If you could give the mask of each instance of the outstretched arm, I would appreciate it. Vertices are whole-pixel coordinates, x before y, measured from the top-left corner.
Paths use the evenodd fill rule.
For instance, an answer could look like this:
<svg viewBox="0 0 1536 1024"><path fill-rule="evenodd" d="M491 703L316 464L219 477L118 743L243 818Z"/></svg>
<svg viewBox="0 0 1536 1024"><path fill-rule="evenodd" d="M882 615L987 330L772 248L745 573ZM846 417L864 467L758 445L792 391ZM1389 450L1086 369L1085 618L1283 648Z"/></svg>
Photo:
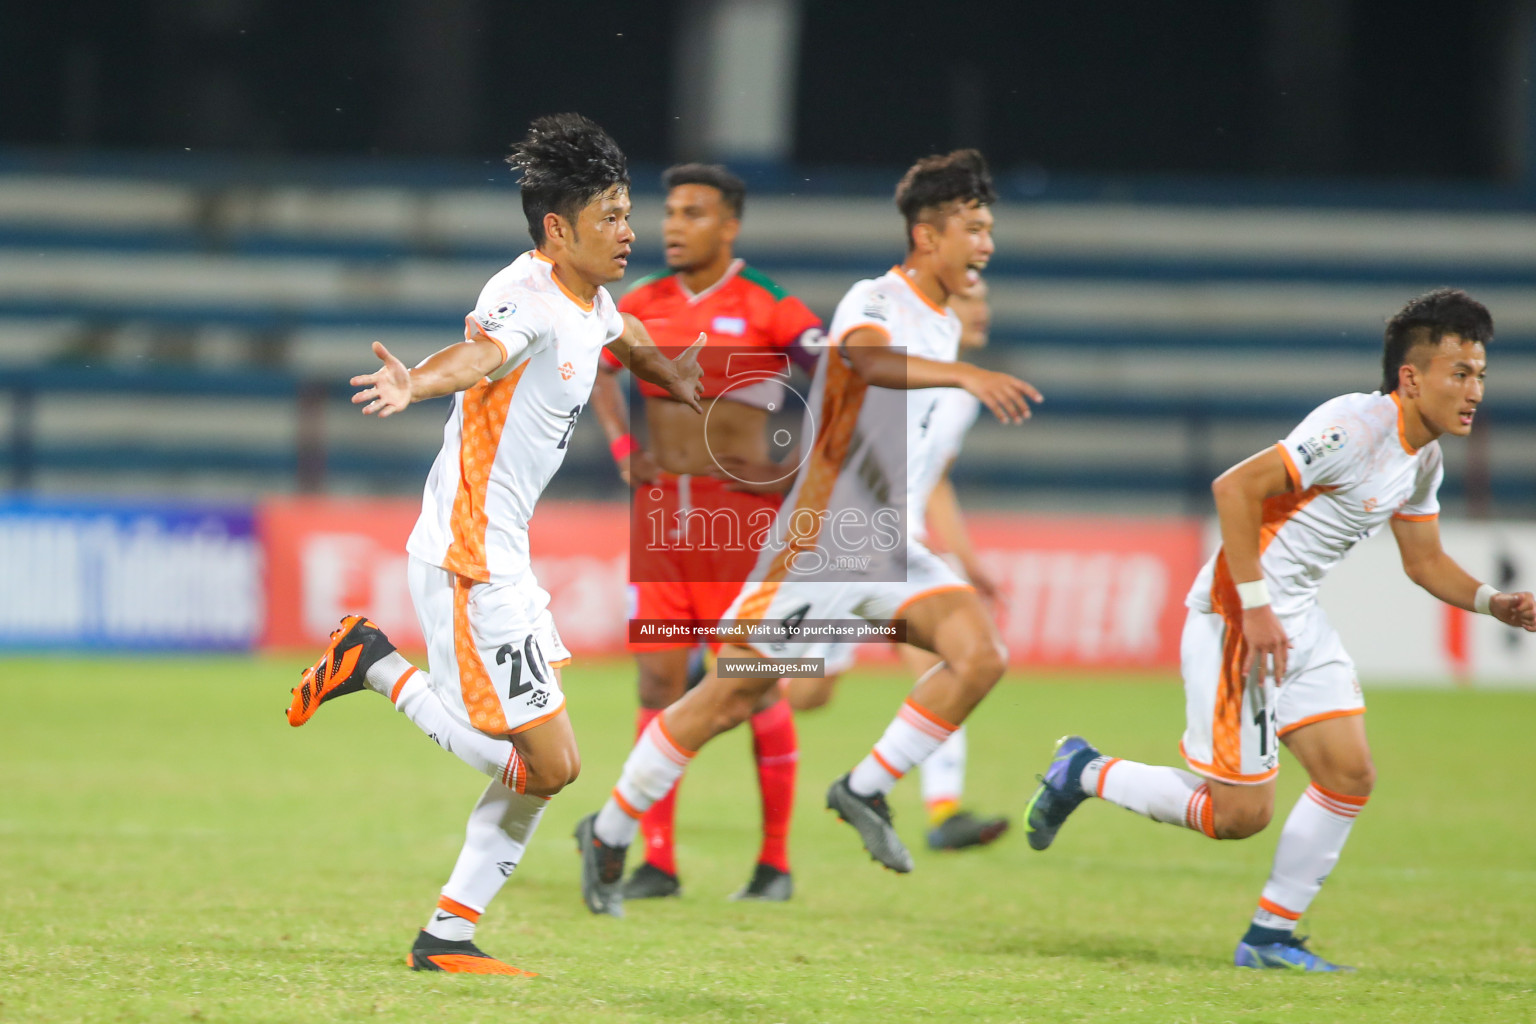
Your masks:
<svg viewBox="0 0 1536 1024"><path fill-rule="evenodd" d="M1536 600L1530 592L1512 593L1492 593L1485 608L1478 608L1478 597L1482 584L1468 573L1442 549L1437 519L1411 520L1393 518L1391 524L1394 536L1398 544L1405 572L1411 580L1443 602L1470 611L1484 611L1506 624L1536 633Z"/></svg>
<svg viewBox="0 0 1536 1024"><path fill-rule="evenodd" d="M1270 447L1227 470L1212 483L1212 491L1217 510L1224 557L1242 596L1247 584L1264 582L1260 561L1260 533L1262 525L1264 499L1291 491L1291 482L1284 460L1278 448ZM1285 677L1289 641L1266 596L1261 602L1244 608L1242 632L1248 649L1240 668L1245 679L1257 658L1261 672L1270 667L1277 684ZM1244 606L1250 603L1245 594Z"/></svg>
<svg viewBox="0 0 1536 1024"><path fill-rule="evenodd" d="M960 387L974 395L1004 423L1019 423L1031 416L1030 403L1044 401L1040 392L1027 382L1007 374L988 370L966 362L949 362L908 355L891 348L888 334L879 329L865 327L851 330L828 356L836 359L839 346L857 375L869 385L894 389L918 389L934 387Z"/></svg>
<svg viewBox="0 0 1536 1024"><path fill-rule="evenodd" d="M378 414L381 419L402 411L413 402L444 396L467 389L497 369L505 360L504 350L496 343L482 337L449 346L433 354L416 367L408 369L381 342L373 341L372 352L384 363L378 371L352 377L351 385L364 389L351 396L353 404L364 405L363 414Z"/></svg>
<svg viewBox="0 0 1536 1024"><path fill-rule="evenodd" d="M697 353L707 339L702 332L696 341L675 360L667 358L654 344L642 322L631 314L621 313L626 329L606 347L638 378L664 388L677 400L702 413L699 397L702 393L701 370L697 361Z"/></svg>

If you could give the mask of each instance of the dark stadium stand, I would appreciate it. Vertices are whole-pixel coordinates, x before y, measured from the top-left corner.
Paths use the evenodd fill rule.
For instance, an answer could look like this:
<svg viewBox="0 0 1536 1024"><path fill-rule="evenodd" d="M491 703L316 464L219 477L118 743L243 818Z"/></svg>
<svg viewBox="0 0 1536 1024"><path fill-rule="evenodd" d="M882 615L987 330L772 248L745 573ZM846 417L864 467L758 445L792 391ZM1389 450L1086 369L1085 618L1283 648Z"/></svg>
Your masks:
<svg viewBox="0 0 1536 1024"><path fill-rule="evenodd" d="M0 175L0 424L0 472L12 488L146 490L167 481L224 494L320 489L360 493L413 491L441 436L437 416L405 416L384 428L362 421L346 402L346 377L369 367L367 341L379 338L409 362L453 339L482 281L527 244L515 188L412 173L307 179L293 172L261 182L222 168L198 174L137 166L51 174L17 165ZM1536 506L1536 223L1536 215L1429 191L1403 196L1420 207L1349 205L1325 190L1242 196L1215 189L1205 204L1169 185L1160 201L1042 199L1001 203L991 280L995 330L983 361L1024 374L1048 394L1039 417L1020 434L986 421L975 430L956 478L983 502L1053 510L1133 499L1147 511L1203 511L1211 474L1276 437L1322 398L1376 386L1381 320L1414 293L1442 284L1463 285L1490 304L1499 327L1489 404L1472 445L1449 458L1448 494L1477 510L1513 514ZM900 257L900 228L885 195L752 195L739 251L827 317L851 280L876 274ZM611 492L616 482L594 426L579 430L566 487L588 493ZM658 265L659 197L641 191L634 218L640 237L633 277Z"/></svg>

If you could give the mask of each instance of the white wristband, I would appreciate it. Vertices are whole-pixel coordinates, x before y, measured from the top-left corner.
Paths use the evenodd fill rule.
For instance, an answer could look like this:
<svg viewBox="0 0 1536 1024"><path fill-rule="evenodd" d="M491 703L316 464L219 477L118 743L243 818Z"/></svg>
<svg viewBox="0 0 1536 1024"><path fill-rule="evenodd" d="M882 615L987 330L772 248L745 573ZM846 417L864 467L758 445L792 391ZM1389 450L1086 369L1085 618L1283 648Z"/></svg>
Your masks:
<svg viewBox="0 0 1536 1024"><path fill-rule="evenodd" d="M1491 614L1490 606L1492 598L1500 593L1496 588L1491 585L1485 583L1480 585L1474 598L1474 611L1480 614Z"/></svg>
<svg viewBox="0 0 1536 1024"><path fill-rule="evenodd" d="M1263 579L1235 584L1242 607L1245 610L1269 605L1271 600L1266 583Z"/></svg>

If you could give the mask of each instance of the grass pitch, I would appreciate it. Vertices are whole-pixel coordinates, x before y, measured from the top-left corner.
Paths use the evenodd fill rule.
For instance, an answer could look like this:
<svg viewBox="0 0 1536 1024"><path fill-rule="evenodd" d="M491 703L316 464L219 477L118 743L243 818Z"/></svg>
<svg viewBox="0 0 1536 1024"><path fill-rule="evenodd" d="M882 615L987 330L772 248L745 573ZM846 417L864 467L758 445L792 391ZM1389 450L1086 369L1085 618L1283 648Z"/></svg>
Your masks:
<svg viewBox="0 0 1536 1024"><path fill-rule="evenodd" d="M1030 852L1019 830L989 849L941 856L925 850L915 781L899 786L892 806L918 861L914 874L896 877L869 862L852 831L820 808L824 787L870 747L908 686L895 672L852 676L830 709L801 718L802 771L792 847L798 895L789 905L740 905L723 898L747 880L756 850L757 802L746 734L727 736L703 752L685 780L678 810L683 899L630 905L625 921L590 917L579 900L571 827L603 800L632 741L633 689L627 664L573 665L565 682L586 765L580 780L553 803L523 864L480 925L482 947L543 976L532 980L416 974L403 958L450 868L482 778L435 746L371 693L336 702L296 731L279 714L301 665L280 659L0 660L0 1022L670 1021L1275 1021L1527 1021L1536 1017L1535 749L1528 741L1536 694L1375 691L1369 720L1381 781L1309 923L1316 950L1362 969L1342 978L1239 971L1227 965L1268 869L1278 826L1251 840L1222 844L1091 801L1045 854ZM1078 730L1118 756L1169 763L1182 725L1182 700L1171 680L1009 679L971 722L971 806L1019 815L1058 734ZM1282 773L1279 817L1305 784L1293 762Z"/></svg>

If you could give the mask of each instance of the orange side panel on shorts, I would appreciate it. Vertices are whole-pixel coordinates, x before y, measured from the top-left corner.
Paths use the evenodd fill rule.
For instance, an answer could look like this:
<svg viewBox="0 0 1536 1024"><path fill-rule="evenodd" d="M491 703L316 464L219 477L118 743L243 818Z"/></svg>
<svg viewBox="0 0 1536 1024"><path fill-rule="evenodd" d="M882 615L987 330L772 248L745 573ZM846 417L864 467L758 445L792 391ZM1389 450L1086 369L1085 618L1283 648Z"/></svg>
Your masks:
<svg viewBox="0 0 1536 1024"><path fill-rule="evenodd" d="M776 556L763 581L743 601L737 613L741 620L761 619L788 570L789 559L797 552L814 549L819 535L821 512L825 510L847 455L868 385L834 352L828 354L827 378L823 399L823 429L813 448L793 516L808 510L815 518L816 528L807 535L785 545Z"/></svg>
<svg viewBox="0 0 1536 1024"><path fill-rule="evenodd" d="M1222 667L1214 707L1212 726L1212 752L1213 768L1217 773L1227 777L1242 777L1241 729L1244 682L1241 673L1242 660L1248 648L1240 630L1229 624L1224 628Z"/></svg>
<svg viewBox="0 0 1536 1024"><path fill-rule="evenodd" d="M459 574L455 579L453 622L455 655L463 701L472 725L479 730L494 735L505 735L509 727L504 715L498 693L484 666L475 643L468 614L469 594L476 581Z"/></svg>
<svg viewBox="0 0 1536 1024"><path fill-rule="evenodd" d="M1242 635L1242 610L1234 579L1224 551L1218 553L1214 569L1211 596L1212 606L1226 623L1223 648L1223 661L1212 723L1212 768L1218 776L1235 779L1243 779L1241 754L1242 698L1245 682L1240 673L1247 645ZM1334 489L1319 485L1302 492L1280 495L1264 500L1259 550L1261 557L1282 527L1315 498Z"/></svg>
<svg viewBox="0 0 1536 1024"><path fill-rule="evenodd" d="M460 451L460 477L451 517L452 539L444 564L444 569L480 582L489 582L485 551L487 516L485 505L488 485L507 416L519 381L532 360L525 362L500 381L479 383L461 394L462 412Z"/></svg>

